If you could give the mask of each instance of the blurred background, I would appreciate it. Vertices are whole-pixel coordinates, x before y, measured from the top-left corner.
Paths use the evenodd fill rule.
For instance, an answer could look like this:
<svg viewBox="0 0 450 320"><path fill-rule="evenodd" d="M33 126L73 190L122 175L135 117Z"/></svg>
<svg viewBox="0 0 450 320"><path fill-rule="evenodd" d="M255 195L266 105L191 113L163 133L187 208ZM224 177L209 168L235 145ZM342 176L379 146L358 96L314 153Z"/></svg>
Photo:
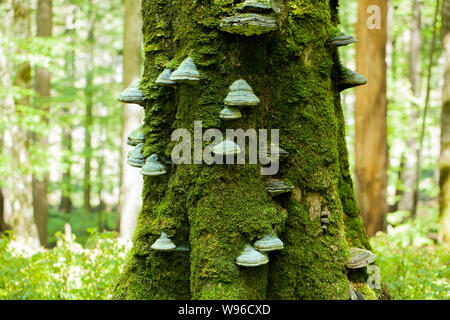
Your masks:
<svg viewBox="0 0 450 320"><path fill-rule="evenodd" d="M0 234L0 299L109 299L124 262L140 207L142 178L138 171L123 164L130 147L125 144L128 133L140 125L143 118L142 108L136 105L124 105L116 101L117 94L140 77L143 60L140 9L140 0L1 0L0 8ZM351 168L361 210L382 275L395 299L450 299L450 293L450 196L449 157L450 129L449 84L450 52L450 0L394 0L386 1L340 0L341 31L359 38L358 44L340 50L341 60L345 66L366 76L369 82L365 89L343 91L341 96L346 120L346 134ZM374 26L379 22L382 36L370 34L370 18ZM371 2L378 7L368 11Z"/></svg>

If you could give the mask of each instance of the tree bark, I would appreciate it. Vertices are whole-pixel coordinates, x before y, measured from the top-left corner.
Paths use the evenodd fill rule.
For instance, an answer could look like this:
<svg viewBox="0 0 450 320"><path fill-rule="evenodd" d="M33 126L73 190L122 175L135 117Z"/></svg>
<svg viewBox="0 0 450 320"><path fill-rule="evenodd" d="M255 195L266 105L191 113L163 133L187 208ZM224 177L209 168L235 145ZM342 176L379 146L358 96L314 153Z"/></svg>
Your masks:
<svg viewBox="0 0 450 320"><path fill-rule="evenodd" d="M32 179L33 191L33 201L34 215L39 235L41 245L45 246L47 242L47 216L48 206L47 195L49 175L46 167L45 171L41 177L34 175ZM47 101L50 96L51 83L50 78L50 72L46 69L37 67L36 70L34 87L37 94L37 98L35 102L35 106L42 109L46 114L41 121L48 123L48 116L49 110ZM52 33L52 0L39 0L37 11L37 37L50 37ZM33 134L33 143L38 143L43 150L47 150L48 146L48 137L41 137L37 134Z"/></svg>
<svg viewBox="0 0 450 320"><path fill-rule="evenodd" d="M387 176L387 143L386 120L387 105L386 92L386 51L387 29L386 23L387 17L387 1L380 1L376 3L380 11L380 28L369 28L367 24L370 14L366 11L373 2L368 0L358 0L358 21L356 27L356 34L359 41L356 47L356 56L357 72L365 76L368 80L368 85L356 88L355 125L356 131L355 154L355 168L357 183L357 194L362 217L369 236L374 236L376 232L384 229L385 218L387 210L386 196Z"/></svg>
<svg viewBox="0 0 450 320"><path fill-rule="evenodd" d="M31 105L28 95L15 99L8 90L3 102L4 112L7 119L8 128L4 131L4 141L3 150L10 158L10 173L5 178L3 191L4 201L4 219L11 227L16 239L22 239L35 246L39 246L39 239L33 213L32 194L32 166L29 155L30 133L17 125L23 116L21 107ZM3 88L10 88L14 85L26 89L31 89L31 68L29 63L25 62L14 65L8 57L21 53L19 48L8 49L0 47L0 77ZM30 37L30 0L12 0L7 4L11 9L6 15L2 26L5 30L5 34L13 40L25 40Z"/></svg>
<svg viewBox="0 0 450 320"><path fill-rule="evenodd" d="M443 91L443 100L441 118L441 140L440 163L440 193L439 197L440 211L440 228L439 237L440 241L450 244L450 0L444 0L442 10L442 18L441 37L445 67Z"/></svg>
<svg viewBox="0 0 450 320"><path fill-rule="evenodd" d="M349 170L345 136L345 126L337 84L341 69L338 53L327 45L329 37L337 34L337 1L328 2L311 0L271 1L277 11L278 31L266 35L246 37L221 32L217 28L222 18L234 14L234 1L143 0L142 4L145 60L142 89L149 99L145 107L145 155L157 153L162 163L168 162L174 143L170 142L172 130L183 127L193 133L193 122L202 120L204 129L219 128L224 133L226 128L280 129L280 146L290 154L282 163L276 177L292 183L295 187L293 193L271 198L265 191L266 176L261 176L259 164L231 165L182 164L166 165L168 172L165 176L144 177L143 206L139 214L128 263L116 288L115 297L119 299L349 299L349 275L346 266L349 256L349 246L370 247L359 216ZM242 119L224 122L219 117L230 84L239 79L245 79L262 102L259 106L242 109ZM269 253L270 263L254 268L239 267L234 263L245 245L274 230L284 243L284 250ZM166 67L176 68L188 56L192 57L202 76L198 85L180 84L174 89L151 84ZM190 245L190 252L156 252L149 247L165 231L177 245ZM320 217L322 210L331 214L327 232L322 231ZM374 295L365 284L364 275L359 273L357 280L367 296Z"/></svg>
<svg viewBox="0 0 450 320"><path fill-rule="evenodd" d="M136 105L124 104L123 109L122 159L122 172L120 200L120 234L121 238L131 240L136 224L137 216L142 204L141 196L143 184L143 179L138 170L127 165L126 161L129 147L127 144L127 137L130 132L142 124L143 115L143 111L141 107ZM140 78L141 74L142 56L142 18L140 10L140 0L125 0L125 16L124 37L123 60L123 89L127 87L134 81Z"/></svg>

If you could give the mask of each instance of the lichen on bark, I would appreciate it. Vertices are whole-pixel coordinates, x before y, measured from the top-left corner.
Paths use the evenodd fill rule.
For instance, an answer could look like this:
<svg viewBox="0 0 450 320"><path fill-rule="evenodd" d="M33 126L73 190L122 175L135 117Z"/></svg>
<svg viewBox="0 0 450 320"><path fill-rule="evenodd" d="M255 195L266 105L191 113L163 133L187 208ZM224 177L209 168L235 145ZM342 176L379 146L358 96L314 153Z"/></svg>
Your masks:
<svg viewBox="0 0 450 320"><path fill-rule="evenodd" d="M168 166L168 175L144 178L143 202L126 268L116 288L117 299L349 299L347 262L349 258L349 245L370 248L359 216L348 166L348 158L345 140L345 127L336 79L340 69L338 53L327 45L327 40L337 32L337 2L308 0L272 1L280 30L265 35L248 37L220 32L217 27L223 18L235 14L235 1L229 0L143 0L142 4L144 24L145 71L140 85L148 99L145 122L146 139L144 154L157 153ZM263 188L268 177L260 175L260 165L172 165L168 164L174 142L170 141L172 129L184 128L193 133L194 121L202 121L203 129L217 128L225 133L225 129L279 129L281 147L290 153L280 164L280 169L276 176L295 185L294 193L271 198ZM252 268L237 267L235 260L246 243L252 242L273 229L284 243L284 250L269 253L268 265ZM245 79L262 102L259 106L243 109L241 119L226 122L218 117L230 84L239 79ZM176 88L158 87L152 83L166 67L174 69L189 55L193 59L203 78L197 85L179 84ZM190 245L191 252L154 252L149 246L165 231L177 245ZM318 210L326 210L330 215L328 231L322 232ZM354 280L364 285L365 274L362 270Z"/></svg>

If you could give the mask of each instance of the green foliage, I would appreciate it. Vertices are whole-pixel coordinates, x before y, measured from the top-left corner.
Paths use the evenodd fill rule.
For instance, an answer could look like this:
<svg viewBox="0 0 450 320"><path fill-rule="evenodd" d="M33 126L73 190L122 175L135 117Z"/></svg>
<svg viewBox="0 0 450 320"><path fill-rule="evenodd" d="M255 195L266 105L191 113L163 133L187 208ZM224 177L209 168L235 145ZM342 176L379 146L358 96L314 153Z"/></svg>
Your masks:
<svg viewBox="0 0 450 320"><path fill-rule="evenodd" d="M437 211L426 217L419 217L414 220L409 219L403 223L399 223L405 217L405 212L396 212L388 217L389 221L395 225L389 227L387 233L378 233L376 237L371 240L374 249L378 256L377 261L390 292L394 299L450 299L450 270L449 266L450 260L450 250L443 245L435 244L430 237L437 231L438 225Z"/></svg>
<svg viewBox="0 0 450 320"><path fill-rule="evenodd" d="M110 299L114 285L125 262L125 257L128 245L115 238L114 234L105 232L100 234L95 230L90 230L91 235L85 247L76 242L71 242L59 232L57 246L50 250L41 248L37 250L33 250L5 236L0 239L0 299L35 299L40 300L55 299L60 300L73 299Z"/></svg>

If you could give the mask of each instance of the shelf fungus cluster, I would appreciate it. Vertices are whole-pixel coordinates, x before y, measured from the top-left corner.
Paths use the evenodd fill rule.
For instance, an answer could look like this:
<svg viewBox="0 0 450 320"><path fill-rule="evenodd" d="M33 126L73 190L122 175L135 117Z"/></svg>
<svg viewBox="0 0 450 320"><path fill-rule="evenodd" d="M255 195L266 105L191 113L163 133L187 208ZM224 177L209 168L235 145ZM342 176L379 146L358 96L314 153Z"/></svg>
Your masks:
<svg viewBox="0 0 450 320"><path fill-rule="evenodd" d="M214 154L219 155L226 155L224 156L231 155L235 155L240 153L241 151L240 146L235 143L229 140L225 140L220 143L215 146L214 146L212 150Z"/></svg>
<svg viewBox="0 0 450 320"><path fill-rule="evenodd" d="M174 242L169 238L165 232L162 232L159 238L152 244L151 249L158 251L168 252L172 251L189 252L190 250L189 246L184 245L178 246L176 246Z"/></svg>
<svg viewBox="0 0 450 320"><path fill-rule="evenodd" d="M328 228L329 222L329 213L328 215L327 211L322 211L321 216L321 221L320 219L321 225L321 229L322 227L323 232L326 232Z"/></svg>
<svg viewBox="0 0 450 320"><path fill-rule="evenodd" d="M338 89L341 91L350 88L366 84L367 83L367 79L363 76L355 71L345 68L338 82Z"/></svg>
<svg viewBox="0 0 450 320"><path fill-rule="evenodd" d="M155 82L155 84L159 85L168 86L172 86L176 85L176 81L169 80L173 72L172 69L166 68L158 77Z"/></svg>
<svg viewBox="0 0 450 320"><path fill-rule="evenodd" d="M265 190L272 196L275 196L286 193L290 193L294 191L294 186L289 185L282 181L278 179L270 179L266 182L265 186Z"/></svg>
<svg viewBox="0 0 450 320"><path fill-rule="evenodd" d="M363 268L374 262L377 258L375 254L368 250L360 248L350 248L350 259L347 265L348 268L353 269Z"/></svg>
<svg viewBox="0 0 450 320"><path fill-rule="evenodd" d="M269 263L269 258L266 252L281 250L284 248L283 242L279 238L272 234L266 234L262 239L258 240L254 243L253 248L250 244L246 244L241 254L237 257L236 262L237 265L247 267L255 267Z"/></svg>
<svg viewBox="0 0 450 320"><path fill-rule="evenodd" d="M219 30L230 33L247 36L260 35L272 32L278 29L277 20L273 17L274 11L269 1L261 0L257 1L253 0L246 0L244 3L237 5L238 14L224 18L219 25Z"/></svg>
<svg viewBox="0 0 450 320"><path fill-rule="evenodd" d="M195 64L191 57L188 57L188 58L184 60L176 70L172 73L171 74L169 78L169 81L175 82L190 83L194 83L200 81L200 74L197 69Z"/></svg>
<svg viewBox="0 0 450 320"><path fill-rule="evenodd" d="M131 83L127 89L120 93L117 99L118 101L129 104L137 104L141 106L145 106L145 98L142 91L138 88L140 80L136 80Z"/></svg>
<svg viewBox="0 0 450 320"><path fill-rule="evenodd" d="M141 125L130 133L127 138L127 144L131 146L136 146L141 143L144 143L145 141L145 135L143 131L143 125Z"/></svg>
<svg viewBox="0 0 450 320"><path fill-rule="evenodd" d="M145 163L140 171L141 175L153 176L157 176L166 174L166 170L164 166L159 162L158 157L156 154L152 154L151 156L147 158Z"/></svg>
<svg viewBox="0 0 450 320"><path fill-rule="evenodd" d="M358 42L358 40L352 36L348 35L343 34L345 33L340 33L337 37L333 38L330 40L328 42L331 47L339 47L349 45Z"/></svg>
<svg viewBox="0 0 450 320"><path fill-rule="evenodd" d="M140 168L145 164L146 158L143 154L142 152L143 146L144 148L144 143L139 143L134 149L129 152L128 153L127 157L128 155L127 163L132 166Z"/></svg>
<svg viewBox="0 0 450 320"><path fill-rule="evenodd" d="M241 79L232 83L232 84L229 88L229 92L225 99L224 98L225 107L220 113L219 117L225 120L237 119L242 117L241 111L237 107L249 107L257 105L260 103L260 99L255 95L252 89L248 83L245 80Z"/></svg>

